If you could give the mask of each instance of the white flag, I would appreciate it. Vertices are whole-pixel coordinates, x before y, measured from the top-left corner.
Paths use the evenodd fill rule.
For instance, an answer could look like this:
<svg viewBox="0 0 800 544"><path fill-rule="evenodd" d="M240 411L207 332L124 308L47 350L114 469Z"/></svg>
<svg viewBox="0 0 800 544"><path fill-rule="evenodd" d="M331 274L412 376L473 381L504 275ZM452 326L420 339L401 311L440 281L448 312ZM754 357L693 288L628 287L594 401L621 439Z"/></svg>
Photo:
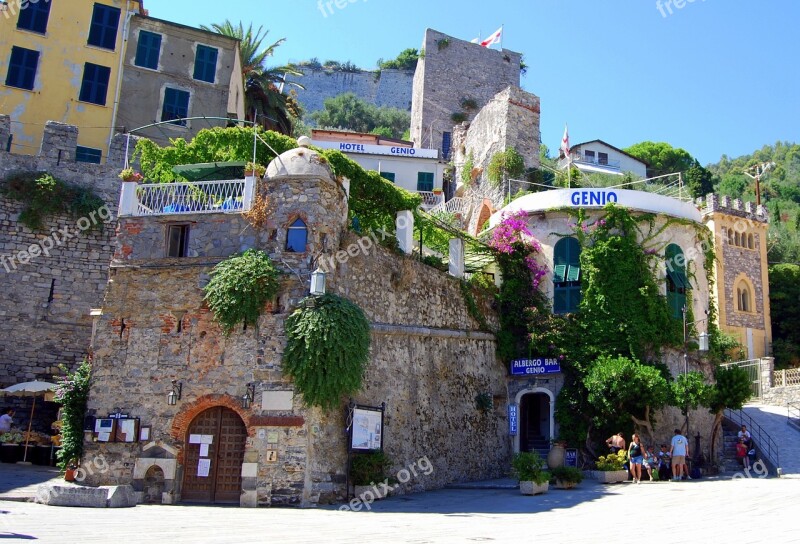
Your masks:
<svg viewBox="0 0 800 544"><path fill-rule="evenodd" d="M565 123L565 129L561 144L560 150L563 152L565 158L570 158L570 147L568 131L568 127Z"/></svg>
<svg viewBox="0 0 800 544"><path fill-rule="evenodd" d="M480 38L476 38L471 40L471 43L478 44L480 42Z"/></svg>
<svg viewBox="0 0 800 544"><path fill-rule="evenodd" d="M480 43L481 46L486 47L490 47L490 46L501 42L502 36L503 27L502 27Z"/></svg>

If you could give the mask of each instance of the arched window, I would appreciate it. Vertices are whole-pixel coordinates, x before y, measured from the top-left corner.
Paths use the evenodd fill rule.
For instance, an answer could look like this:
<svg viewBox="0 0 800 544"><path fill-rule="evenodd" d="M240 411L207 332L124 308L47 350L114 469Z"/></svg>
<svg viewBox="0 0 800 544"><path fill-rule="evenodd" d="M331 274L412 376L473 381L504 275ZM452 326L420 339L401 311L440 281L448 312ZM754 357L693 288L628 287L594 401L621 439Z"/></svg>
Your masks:
<svg viewBox="0 0 800 544"><path fill-rule="evenodd" d="M665 261L667 274L666 281L666 286L667 300L673 317L682 319L683 313L683 309L686 305L686 294L689 284L686 274L686 263L684 254L682 250L678 245L671 244L667 246L665 254Z"/></svg>
<svg viewBox="0 0 800 544"><path fill-rule="evenodd" d="M752 312L753 310L752 301L750 291L747 285L742 282L737 290L737 307L738 311L743 312Z"/></svg>
<svg viewBox="0 0 800 544"><path fill-rule="evenodd" d="M728 236L728 244L730 245L734 245L734 230L729 228L727 232Z"/></svg>
<svg viewBox="0 0 800 544"><path fill-rule="evenodd" d="M741 246L740 232L736 232L735 235L735 245L737 246Z"/></svg>
<svg viewBox="0 0 800 544"><path fill-rule="evenodd" d="M298 218L291 224L287 230L286 251L291 252L304 253L306 250L308 235L308 231L306 225L302 219Z"/></svg>
<svg viewBox="0 0 800 544"><path fill-rule="evenodd" d="M574 238L569 237L560 239L556 244L554 250L554 271L553 276L554 290L553 311L556 315L576 312L581 298L580 267L580 257L581 249L578 240Z"/></svg>
<svg viewBox="0 0 800 544"><path fill-rule="evenodd" d="M753 249L755 249L754 244L754 238L753 234L748 234L747 239L747 247L752 250Z"/></svg>

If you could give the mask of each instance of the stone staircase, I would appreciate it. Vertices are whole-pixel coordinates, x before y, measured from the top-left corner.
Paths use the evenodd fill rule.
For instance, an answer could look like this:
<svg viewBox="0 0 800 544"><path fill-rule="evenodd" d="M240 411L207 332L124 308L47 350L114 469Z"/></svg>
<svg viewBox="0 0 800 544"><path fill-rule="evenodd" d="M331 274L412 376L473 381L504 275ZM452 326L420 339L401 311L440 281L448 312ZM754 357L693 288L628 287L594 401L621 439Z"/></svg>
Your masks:
<svg viewBox="0 0 800 544"><path fill-rule="evenodd" d="M550 443L548 439L542 436L532 436L528 441L528 451L535 451L542 457L545 461L551 448Z"/></svg>
<svg viewBox="0 0 800 544"><path fill-rule="evenodd" d="M742 466L736 458L736 444L738 440L738 430L734 428L727 428L727 426L723 426L723 438L722 461L722 471L726 473L734 473L742 471Z"/></svg>

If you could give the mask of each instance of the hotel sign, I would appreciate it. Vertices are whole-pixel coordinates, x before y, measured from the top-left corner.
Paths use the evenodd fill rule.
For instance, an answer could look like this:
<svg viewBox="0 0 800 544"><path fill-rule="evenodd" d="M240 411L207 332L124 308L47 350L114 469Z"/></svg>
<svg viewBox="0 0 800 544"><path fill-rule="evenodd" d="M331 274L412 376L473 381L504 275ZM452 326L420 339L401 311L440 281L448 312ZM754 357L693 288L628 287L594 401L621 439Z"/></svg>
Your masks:
<svg viewBox="0 0 800 544"><path fill-rule="evenodd" d="M535 358L533 359L523 359L513 360L511 364L511 374L514 376L526 376L561 373L559 362L557 358Z"/></svg>
<svg viewBox="0 0 800 544"><path fill-rule="evenodd" d="M438 159L438 150L434 149L413 148L398 146L375 145L347 142L315 141L311 144L323 149L331 149L338 150L345 153L353 153L379 155L383 155L397 157Z"/></svg>
<svg viewBox="0 0 800 544"><path fill-rule="evenodd" d="M518 406L515 404L508 404L508 409L509 435L514 436L518 435Z"/></svg>

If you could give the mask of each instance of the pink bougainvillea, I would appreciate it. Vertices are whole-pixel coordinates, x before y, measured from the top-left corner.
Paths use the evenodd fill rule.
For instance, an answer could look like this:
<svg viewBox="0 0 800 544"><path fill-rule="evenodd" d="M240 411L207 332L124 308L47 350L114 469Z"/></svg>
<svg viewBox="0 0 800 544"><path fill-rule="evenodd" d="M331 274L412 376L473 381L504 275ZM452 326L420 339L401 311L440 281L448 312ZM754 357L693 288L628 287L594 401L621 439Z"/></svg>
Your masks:
<svg viewBox="0 0 800 544"><path fill-rule="evenodd" d="M521 210L515 212L503 214L500 222L494 230L489 245L500 253L510 255L520 252L524 254L524 262L530 273L533 288L538 289L542 278L547 274L547 269L538 263L535 256L542 248L540 242L534 238L527 226L527 213Z"/></svg>

